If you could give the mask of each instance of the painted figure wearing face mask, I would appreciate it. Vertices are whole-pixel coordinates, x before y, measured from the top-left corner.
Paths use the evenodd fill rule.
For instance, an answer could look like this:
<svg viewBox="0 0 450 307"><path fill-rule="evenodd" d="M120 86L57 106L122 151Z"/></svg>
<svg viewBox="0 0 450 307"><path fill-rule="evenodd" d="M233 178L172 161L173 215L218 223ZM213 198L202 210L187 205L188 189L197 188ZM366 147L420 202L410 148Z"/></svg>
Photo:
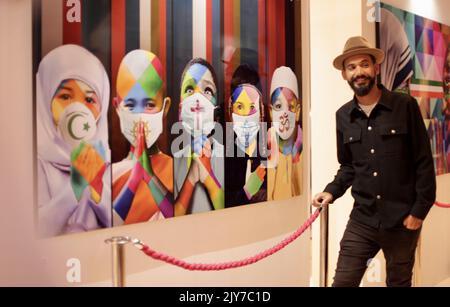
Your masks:
<svg viewBox="0 0 450 307"><path fill-rule="evenodd" d="M260 102L261 96L258 90L251 85L241 85L234 90L231 97L232 116L233 124L233 130L235 131L239 145L243 145L247 149L256 139L260 129L261 115L262 109L261 111Z"/></svg>
<svg viewBox="0 0 450 307"><path fill-rule="evenodd" d="M157 141L163 132L163 120L170 107L170 98L164 98L163 68L159 59L153 53L143 50L133 50L125 56L120 65L117 80L117 97L114 102L120 122L120 128L123 135L131 145L130 153L127 158L113 165L113 219L114 225L130 224L158 220L173 217L173 177L172 158L160 151L157 145Z"/></svg>
<svg viewBox="0 0 450 307"><path fill-rule="evenodd" d="M224 146L217 140L215 135L211 135L217 123L215 118L218 106L216 79L213 67L203 59L198 58L190 61L185 68L181 80L179 114L179 119L190 140L187 144L183 143L183 148L178 152L174 153L175 194L176 198L175 207L175 216L221 209L224 208L224 190L223 186L224 166L223 158L224 154Z"/></svg>
<svg viewBox="0 0 450 307"><path fill-rule="evenodd" d="M216 97L217 91L214 79L211 71L205 66L199 63L195 63L187 69L183 77L181 89L180 116L180 120L185 130L193 137L198 137L203 135L208 136L214 128L215 123L214 116L214 111L217 106L217 99Z"/></svg>
<svg viewBox="0 0 450 307"><path fill-rule="evenodd" d="M280 200L299 195L301 194L302 177L301 156L303 146L302 129L300 125L301 111L301 106L299 98L298 83L296 76L290 68L286 67L279 67L274 73L271 84L271 98L269 107L272 124L272 127L269 132L269 141L270 153L268 175L268 200Z"/></svg>
<svg viewBox="0 0 450 307"><path fill-rule="evenodd" d="M231 88L232 92L229 102L228 110L236 140L227 138L228 146L233 146L234 157L226 157L226 168L225 181L227 193L226 196L226 206L231 207L240 206L267 201L266 190L267 190L265 160L261 155L261 150L265 144L265 138L261 133L261 125L264 118L264 110L262 106L262 95L256 86L259 84L259 75L249 64L242 64L235 70L231 83Z"/></svg>
<svg viewBox="0 0 450 307"><path fill-rule="evenodd" d="M36 78L36 110L38 173L38 228L41 235L46 237L69 233L82 232L111 226L110 169L110 153L109 148L107 118L110 88L107 74L101 62L91 53L82 47L74 45L63 45L49 52L41 61Z"/></svg>

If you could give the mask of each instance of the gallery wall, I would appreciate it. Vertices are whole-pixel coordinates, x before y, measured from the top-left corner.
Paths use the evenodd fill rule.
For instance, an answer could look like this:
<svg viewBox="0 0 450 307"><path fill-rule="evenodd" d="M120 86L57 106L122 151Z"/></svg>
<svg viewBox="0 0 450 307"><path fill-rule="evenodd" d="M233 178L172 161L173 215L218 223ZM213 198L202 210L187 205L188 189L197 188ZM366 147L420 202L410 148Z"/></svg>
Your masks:
<svg viewBox="0 0 450 307"><path fill-rule="evenodd" d="M10 234L6 240L6 251L1 258L1 272L0 283L6 285L80 285L109 283L111 276L111 248L103 242L111 236L126 235L140 238L157 249L181 258L196 257L197 261L207 263L245 258L272 246L278 240L294 231L308 218L310 209L307 203L308 193L291 200L260 204L250 207L236 208L213 213L207 213L156 223L136 225L75 235L69 235L43 240L35 238L35 199L36 189L34 127L32 64L32 11L31 2L26 0L12 1L1 1L1 37L14 37L9 44L2 44L1 54L2 64L1 80L2 88L7 88L9 93L14 93L14 103L2 104L1 121L3 127L13 126L13 129L2 129L1 140L11 148L10 152L3 151L1 160L3 207L11 213L6 215L2 214L2 233ZM307 232L303 238L275 257L248 268L215 274L201 274L176 270L148 259L129 246L127 253L127 271L130 285L215 285L219 286L248 285L274 286L279 285L293 286L310 285L310 253L309 236ZM79 260L81 271L81 283L69 283L67 277L73 259ZM2 100L12 101L8 93L2 90ZM309 148L305 148L304 164L308 165ZM304 180L303 191L309 191L308 180ZM305 102L304 116L307 123L308 106ZM309 143L306 136L305 144Z"/></svg>

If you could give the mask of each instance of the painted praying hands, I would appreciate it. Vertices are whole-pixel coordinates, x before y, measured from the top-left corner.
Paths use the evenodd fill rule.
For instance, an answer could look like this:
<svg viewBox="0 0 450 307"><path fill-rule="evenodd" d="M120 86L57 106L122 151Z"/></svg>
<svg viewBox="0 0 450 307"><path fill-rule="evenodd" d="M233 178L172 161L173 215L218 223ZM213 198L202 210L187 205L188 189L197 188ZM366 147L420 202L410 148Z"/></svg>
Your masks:
<svg viewBox="0 0 450 307"><path fill-rule="evenodd" d="M175 216L186 215L191 203L194 190L197 184L200 184L204 186L215 210L224 209L224 191L222 186L217 179L212 168L211 162L212 150L210 141L206 140L200 152L198 153L194 151L191 154L190 166L188 172L188 174L183 185L178 198L175 203Z"/></svg>

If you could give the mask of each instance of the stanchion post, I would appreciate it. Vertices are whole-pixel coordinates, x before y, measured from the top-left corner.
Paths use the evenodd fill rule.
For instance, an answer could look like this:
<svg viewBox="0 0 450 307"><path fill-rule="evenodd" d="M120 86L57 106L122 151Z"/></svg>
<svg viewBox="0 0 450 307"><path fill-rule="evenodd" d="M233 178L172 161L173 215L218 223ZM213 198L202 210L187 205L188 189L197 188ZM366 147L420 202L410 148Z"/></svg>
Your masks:
<svg viewBox="0 0 450 307"><path fill-rule="evenodd" d="M130 239L126 237L112 237L104 242L108 244L111 244L112 248L112 283L113 287L125 287L125 245L130 244Z"/></svg>
<svg viewBox="0 0 450 307"><path fill-rule="evenodd" d="M328 232L329 226L328 213L329 213L328 209L328 205L322 206L320 225L321 229L320 230L320 287L327 287L328 283Z"/></svg>

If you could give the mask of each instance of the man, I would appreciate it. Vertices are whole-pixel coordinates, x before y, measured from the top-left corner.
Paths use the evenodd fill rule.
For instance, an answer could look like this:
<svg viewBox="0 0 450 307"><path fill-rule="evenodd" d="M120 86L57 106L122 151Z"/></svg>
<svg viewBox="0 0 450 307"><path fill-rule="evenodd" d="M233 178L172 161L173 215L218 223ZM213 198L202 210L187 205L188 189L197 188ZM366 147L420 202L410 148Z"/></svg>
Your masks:
<svg viewBox="0 0 450 307"><path fill-rule="evenodd" d="M408 95L391 92L381 85L376 86L376 79L385 56L383 50L372 48L364 37L353 37L347 41L343 53L334 60L334 67L342 71L342 75L354 91L355 97L336 112L338 160L341 166L333 182L328 185L323 193L317 194L313 200L313 206L322 206L330 204L343 195L351 185L355 204L343 237L333 287L359 286L369 260L375 257L379 250L383 250L386 260L388 286L411 286L415 251L423 222L435 201L436 182L430 144L417 102Z"/></svg>

